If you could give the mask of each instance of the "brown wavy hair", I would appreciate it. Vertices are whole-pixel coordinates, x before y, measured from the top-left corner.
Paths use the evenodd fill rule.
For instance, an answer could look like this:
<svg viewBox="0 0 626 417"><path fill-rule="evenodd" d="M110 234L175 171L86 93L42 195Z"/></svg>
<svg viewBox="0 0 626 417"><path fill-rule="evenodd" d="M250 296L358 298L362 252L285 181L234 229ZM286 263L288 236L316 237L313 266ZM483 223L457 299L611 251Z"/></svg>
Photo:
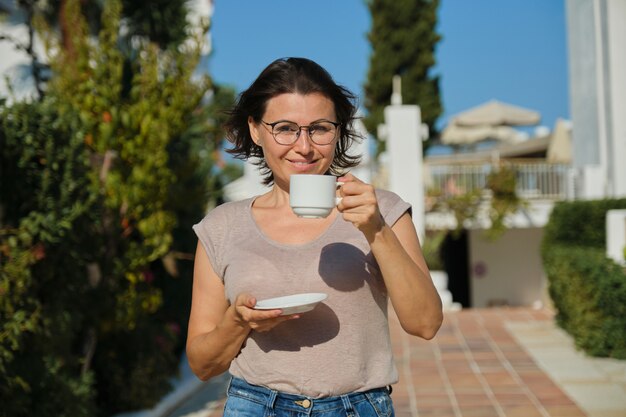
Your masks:
<svg viewBox="0 0 626 417"><path fill-rule="evenodd" d="M362 139L353 126L353 122L356 118L357 103L356 96L346 88L336 83L328 72L318 64L309 59L292 57L278 59L265 68L247 90L241 93L232 109L228 113L229 117L224 124L227 139L235 146L227 151L238 159L246 160L252 157L257 158L257 164L263 177L265 185L273 184L273 173L265 161L262 148L254 143L249 131L248 118L251 117L256 123L260 123L266 108L267 102L272 98L285 93L306 94L319 93L331 100L334 104L340 134L337 143L334 157L328 173L332 175L342 175L348 169L359 165L361 156L348 155L347 151L354 140Z"/></svg>

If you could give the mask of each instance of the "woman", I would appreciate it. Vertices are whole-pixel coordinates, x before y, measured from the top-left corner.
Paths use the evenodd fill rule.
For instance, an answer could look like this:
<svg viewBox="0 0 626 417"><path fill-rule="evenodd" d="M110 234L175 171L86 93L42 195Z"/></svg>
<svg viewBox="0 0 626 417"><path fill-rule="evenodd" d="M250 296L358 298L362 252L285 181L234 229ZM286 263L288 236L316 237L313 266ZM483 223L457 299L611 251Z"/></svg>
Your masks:
<svg viewBox="0 0 626 417"><path fill-rule="evenodd" d="M351 127L355 116L354 95L335 83L324 69L308 59L291 58L274 61L240 96L226 124L229 140L235 144L231 152L242 158L257 157L266 182L273 187L265 195L216 207L194 229L199 238L194 271L193 297L187 344L188 363L202 381L229 370L232 375L224 415L291 415L298 412L329 416L357 413L361 416L394 415L387 387L399 380L392 356L386 304L390 300L405 332L431 340L442 323L442 305L428 272L410 215L410 206L393 193L377 190L350 174L341 174L359 162L345 152L357 136ZM289 205L289 175L302 173L340 175L340 205L325 219L303 219L294 215ZM303 292L327 292L328 298L311 312L281 316L282 310L254 310L257 300Z"/></svg>

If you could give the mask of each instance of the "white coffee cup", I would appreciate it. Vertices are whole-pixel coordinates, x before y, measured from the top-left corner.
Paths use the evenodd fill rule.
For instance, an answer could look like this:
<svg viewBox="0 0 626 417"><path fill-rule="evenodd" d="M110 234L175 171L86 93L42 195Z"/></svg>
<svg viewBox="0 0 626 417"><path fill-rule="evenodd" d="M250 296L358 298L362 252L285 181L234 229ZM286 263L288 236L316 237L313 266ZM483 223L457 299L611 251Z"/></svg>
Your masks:
<svg viewBox="0 0 626 417"><path fill-rule="evenodd" d="M330 175L300 174L290 175L290 205L297 216L305 218L325 218L331 213L333 209L342 199L336 196L336 192L337 186L342 185L342 182L338 182L334 176Z"/></svg>

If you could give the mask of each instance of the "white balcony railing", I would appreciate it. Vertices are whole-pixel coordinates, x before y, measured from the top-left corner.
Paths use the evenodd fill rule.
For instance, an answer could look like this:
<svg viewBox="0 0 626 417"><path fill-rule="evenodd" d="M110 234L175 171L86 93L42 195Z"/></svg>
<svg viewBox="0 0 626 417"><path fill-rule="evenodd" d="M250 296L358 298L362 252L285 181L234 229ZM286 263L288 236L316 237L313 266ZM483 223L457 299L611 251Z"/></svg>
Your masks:
<svg viewBox="0 0 626 417"><path fill-rule="evenodd" d="M517 182L517 193L519 197L528 200L563 200L569 198L571 186L569 186L570 166L566 164L558 164L542 162L535 162L531 160L506 160L507 166L516 172ZM442 164L428 162L424 165L426 169L425 178L427 191L446 197L450 197L474 190L485 188L488 175L499 167L491 163Z"/></svg>

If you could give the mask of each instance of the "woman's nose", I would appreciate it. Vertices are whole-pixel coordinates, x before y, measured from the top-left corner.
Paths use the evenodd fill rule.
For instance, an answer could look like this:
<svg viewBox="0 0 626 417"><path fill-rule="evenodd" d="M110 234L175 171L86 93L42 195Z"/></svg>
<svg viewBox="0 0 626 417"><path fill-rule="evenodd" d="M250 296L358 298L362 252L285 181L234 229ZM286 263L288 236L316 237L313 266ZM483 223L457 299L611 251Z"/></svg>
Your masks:
<svg viewBox="0 0 626 417"><path fill-rule="evenodd" d="M299 135L294 145L297 151L301 153L305 154L310 152L311 148L310 138L308 129L300 129Z"/></svg>

